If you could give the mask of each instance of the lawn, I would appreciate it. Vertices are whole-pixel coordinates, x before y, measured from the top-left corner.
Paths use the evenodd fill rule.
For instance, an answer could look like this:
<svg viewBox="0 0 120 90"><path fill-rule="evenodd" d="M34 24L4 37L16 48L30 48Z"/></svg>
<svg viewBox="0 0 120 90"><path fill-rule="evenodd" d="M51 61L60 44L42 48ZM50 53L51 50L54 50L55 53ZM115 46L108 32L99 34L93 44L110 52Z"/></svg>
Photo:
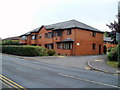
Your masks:
<svg viewBox="0 0 120 90"><path fill-rule="evenodd" d="M113 67L117 67L116 68L118 67L118 62L112 61L107 61L107 64Z"/></svg>

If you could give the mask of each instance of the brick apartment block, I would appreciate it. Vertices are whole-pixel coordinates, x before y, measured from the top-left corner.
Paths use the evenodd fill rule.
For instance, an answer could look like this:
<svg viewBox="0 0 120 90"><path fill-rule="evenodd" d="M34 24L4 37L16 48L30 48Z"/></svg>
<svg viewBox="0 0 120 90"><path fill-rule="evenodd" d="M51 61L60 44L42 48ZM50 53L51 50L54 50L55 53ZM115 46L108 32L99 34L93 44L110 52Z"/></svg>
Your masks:
<svg viewBox="0 0 120 90"><path fill-rule="evenodd" d="M56 55L89 55L103 54L103 32L99 30L87 25L75 20L69 20L71 21L67 21L54 24L48 25L43 25L40 27L31 31L20 36L20 40L22 44L31 45L35 45L45 47L49 49L54 49L56 51Z"/></svg>

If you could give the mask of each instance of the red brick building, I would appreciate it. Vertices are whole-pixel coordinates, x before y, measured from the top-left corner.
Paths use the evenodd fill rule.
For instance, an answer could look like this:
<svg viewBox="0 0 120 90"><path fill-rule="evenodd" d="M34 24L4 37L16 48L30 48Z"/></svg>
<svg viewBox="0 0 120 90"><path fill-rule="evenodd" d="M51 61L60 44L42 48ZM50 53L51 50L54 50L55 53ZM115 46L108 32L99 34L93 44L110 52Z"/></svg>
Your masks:
<svg viewBox="0 0 120 90"><path fill-rule="evenodd" d="M53 49L55 50L57 55L88 55L103 54L103 32L92 27L75 20L69 20L71 21L62 22L50 25L43 25L40 27L25 34L20 36L20 40L22 44L33 45L35 45L45 47L49 49Z"/></svg>

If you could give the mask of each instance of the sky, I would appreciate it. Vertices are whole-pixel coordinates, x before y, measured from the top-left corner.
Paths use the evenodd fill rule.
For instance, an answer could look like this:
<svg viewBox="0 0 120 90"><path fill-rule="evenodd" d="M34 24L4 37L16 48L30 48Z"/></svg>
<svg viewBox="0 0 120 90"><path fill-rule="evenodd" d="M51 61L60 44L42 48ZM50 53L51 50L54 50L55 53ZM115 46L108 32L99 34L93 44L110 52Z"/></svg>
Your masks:
<svg viewBox="0 0 120 90"><path fill-rule="evenodd" d="M56 23L70 20L74 19L91 26L98 29L102 31L110 31L110 29L105 25L116 20L116 16L118 12L118 1L120 0L0 0L0 32L1 30L0 36L2 39L4 38L16 36L19 36L34 29L39 27L43 25L47 25Z"/></svg>

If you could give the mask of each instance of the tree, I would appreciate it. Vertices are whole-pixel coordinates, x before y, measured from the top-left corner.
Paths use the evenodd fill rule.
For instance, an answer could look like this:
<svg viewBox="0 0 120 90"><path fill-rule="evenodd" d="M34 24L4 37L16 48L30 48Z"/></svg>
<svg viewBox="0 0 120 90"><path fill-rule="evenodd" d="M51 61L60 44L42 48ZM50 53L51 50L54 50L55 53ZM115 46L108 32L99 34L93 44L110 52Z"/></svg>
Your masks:
<svg viewBox="0 0 120 90"><path fill-rule="evenodd" d="M112 30L111 33L111 37L112 35L111 39L113 39L115 43L117 43L116 40L116 33L120 33L120 13L118 13L117 17L118 21L114 21L114 22L109 24L109 26L107 23L107 26Z"/></svg>
<svg viewBox="0 0 120 90"><path fill-rule="evenodd" d="M109 26L107 23L107 25L112 31L113 37L112 37L116 43L116 33L120 33L120 14L119 10L120 12L120 7L118 7L118 13L117 17L118 21L114 21L112 24L111 22ZM120 69L120 46L119 48L120 42L118 40L118 66Z"/></svg>

